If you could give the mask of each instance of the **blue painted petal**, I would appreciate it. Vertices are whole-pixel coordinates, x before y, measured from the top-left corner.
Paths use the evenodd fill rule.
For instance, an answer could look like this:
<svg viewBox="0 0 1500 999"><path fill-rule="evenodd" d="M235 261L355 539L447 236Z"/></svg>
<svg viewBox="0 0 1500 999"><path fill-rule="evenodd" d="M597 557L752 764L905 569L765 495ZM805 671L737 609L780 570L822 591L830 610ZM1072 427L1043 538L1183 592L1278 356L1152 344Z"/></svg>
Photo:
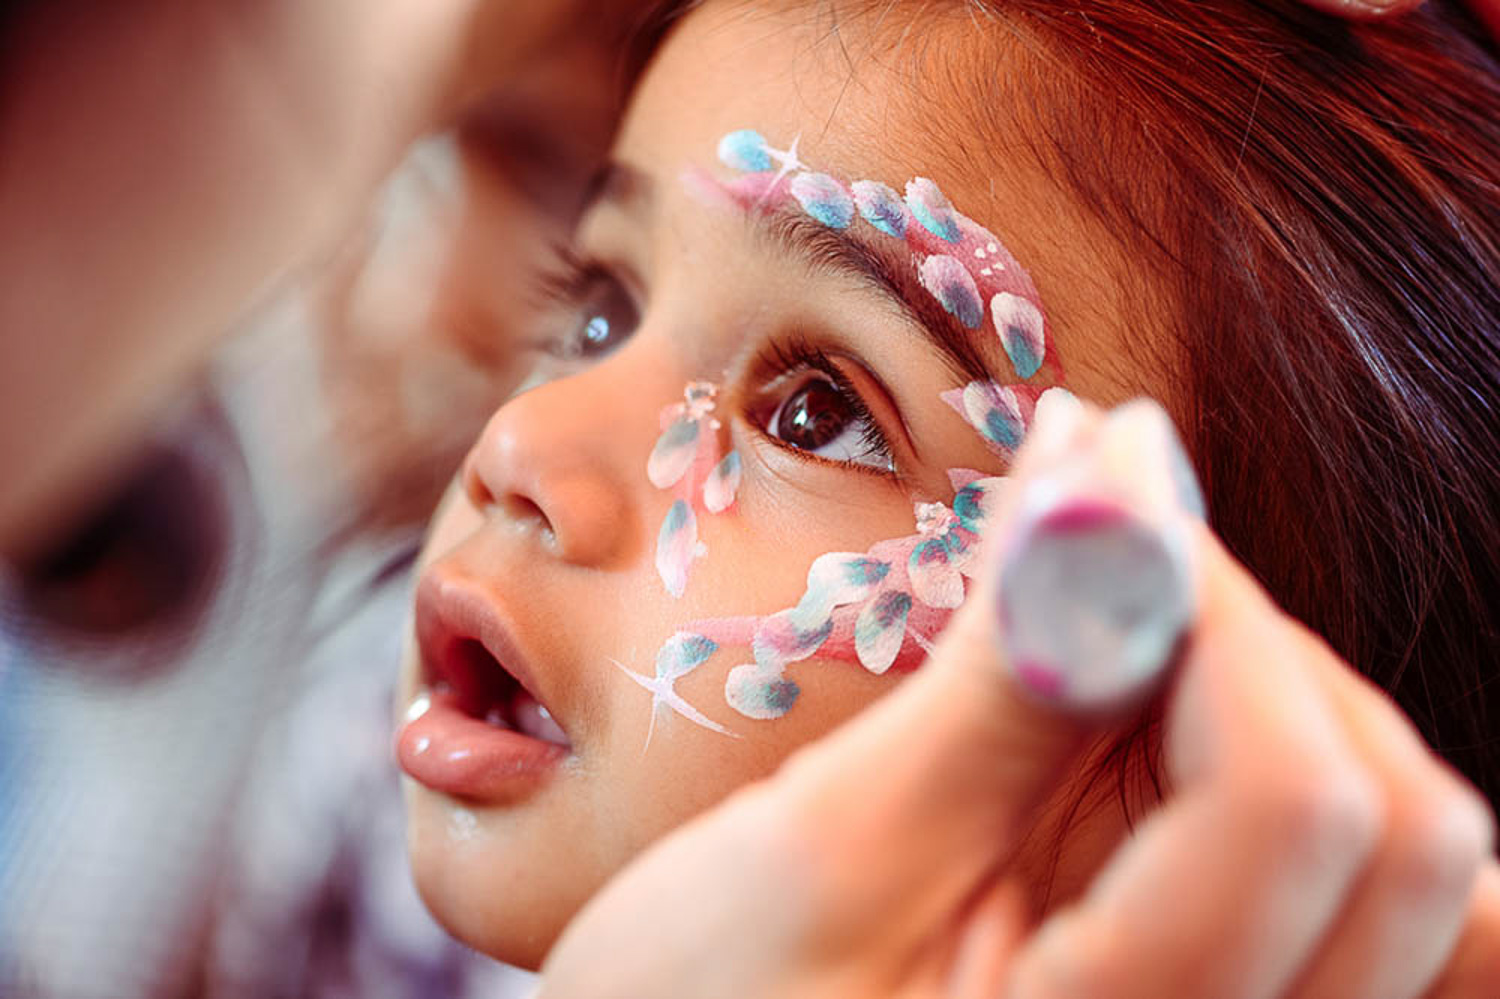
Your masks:
<svg viewBox="0 0 1500 999"><path fill-rule="evenodd" d="M841 230L850 227L855 216L855 203L846 189L835 179L828 175L819 173L802 173L795 176L790 185L790 192L810 217L831 228Z"/></svg>
<svg viewBox="0 0 1500 999"><path fill-rule="evenodd" d="M680 597L685 590L692 562L696 556L698 541L696 517L689 505L680 499L673 503L663 521L658 538L656 557L656 568L668 592L675 597Z"/></svg>
<svg viewBox="0 0 1500 999"><path fill-rule="evenodd" d="M648 460L648 477L654 486L663 489L669 488L681 479L692 465L696 452L696 446L700 432L699 423L695 420L684 417L676 420L660 435Z"/></svg>
<svg viewBox="0 0 1500 999"><path fill-rule="evenodd" d="M704 636L688 632L679 632L671 637L659 651L655 665L656 675L662 679L674 680L686 675L713 655L718 650L718 644Z"/></svg>
<svg viewBox="0 0 1500 999"><path fill-rule="evenodd" d="M872 673L883 674L894 662L904 642L907 619L913 602L910 595L897 591L889 591L879 595L862 610L855 624L856 652L861 663Z"/></svg>
<svg viewBox="0 0 1500 999"><path fill-rule="evenodd" d="M749 129L743 129L726 134L721 138L717 150L720 160L731 168L748 172L762 172L772 168L772 162L767 141L759 132Z"/></svg>
<svg viewBox="0 0 1500 999"><path fill-rule="evenodd" d="M957 214L952 204L935 182L926 178L915 178L906 184L906 204L911 213L925 229L947 242L956 243L961 237Z"/></svg>
<svg viewBox="0 0 1500 999"><path fill-rule="evenodd" d="M996 445L1005 453L1015 452L1020 446L1026 429L1019 401L1012 390L991 383L975 382L965 388L963 398L967 419L986 440Z"/></svg>
<svg viewBox="0 0 1500 999"><path fill-rule="evenodd" d="M877 182L864 180L855 182L851 187L855 202L863 218L878 230L896 238L905 238L911 216L900 196L888 186Z"/></svg>
<svg viewBox="0 0 1500 999"><path fill-rule="evenodd" d="M726 700L736 711L749 718L760 720L772 720L784 716L794 705L800 693L798 685L776 670L768 670L756 664L748 664L731 669L726 681Z"/></svg>
<svg viewBox="0 0 1500 999"><path fill-rule="evenodd" d="M1045 355L1045 318L1040 309L1028 299L1009 293L999 293L991 300L990 309L995 328L1019 377L1026 380L1040 371Z"/></svg>
<svg viewBox="0 0 1500 999"><path fill-rule="evenodd" d="M1006 485L1006 480L999 477L990 477L974 481L960 490L953 501L952 508L960 526L976 535L981 535L996 507L1001 491Z"/></svg>
<svg viewBox="0 0 1500 999"><path fill-rule="evenodd" d="M713 469L703 487L704 506L711 513L721 513L733 505L742 478L742 463L737 451L732 451Z"/></svg>
<svg viewBox="0 0 1500 999"><path fill-rule="evenodd" d="M930 607L941 609L957 608L962 602L964 592L962 575L954 564L951 542L946 536L925 541L915 546L908 564L908 574L915 598Z"/></svg>
<svg viewBox="0 0 1500 999"><path fill-rule="evenodd" d="M801 620L820 619L837 607L861 601L869 597L890 572L891 564L864 554L842 553L828 553L815 560L808 573L806 590L795 611Z"/></svg>

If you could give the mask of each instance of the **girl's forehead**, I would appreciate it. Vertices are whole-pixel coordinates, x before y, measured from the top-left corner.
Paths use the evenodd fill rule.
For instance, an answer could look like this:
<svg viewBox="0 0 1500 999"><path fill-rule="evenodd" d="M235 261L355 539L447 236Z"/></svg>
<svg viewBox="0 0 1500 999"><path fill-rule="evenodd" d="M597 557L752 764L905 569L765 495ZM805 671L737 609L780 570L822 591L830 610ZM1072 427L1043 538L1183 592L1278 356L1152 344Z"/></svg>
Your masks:
<svg viewBox="0 0 1500 999"><path fill-rule="evenodd" d="M902 194L914 178L931 179L954 209L993 232L1034 279L1054 345L1069 359L1069 387L1102 403L1120 401L1143 392L1170 399L1174 391L1126 359L1144 339L1150 355L1166 336L1166 310L1141 316L1139 262L1113 231L1083 209L1021 134L991 135L978 122L1002 116L975 116L962 74L918 76L921 60L892 48L902 29L867 18L841 21L835 33L817 14L818 4L709 3L687 16L665 43L632 98L614 155L653 176L665 189L676 187L686 168L704 168L721 179L727 176L720 144L729 133L753 129L775 151L794 149L801 163L847 184L872 181ZM951 52L926 66L1002 75L1014 70L1003 44L988 44L983 60ZM911 46L932 51L951 35L957 47L974 27L934 21ZM690 196L677 202L693 212L698 206Z"/></svg>
<svg viewBox="0 0 1500 999"><path fill-rule="evenodd" d="M635 95L618 146L620 153L670 177L686 162L712 158L717 140L732 129L753 127L784 148L796 140L805 159L834 175L902 178L920 174L936 177L956 199L973 186L988 188L986 164L950 161L933 125L930 97L913 91L912 68L899 58L854 55L872 45L862 19L844 25L839 36L831 37L809 4L778 4L768 10L735 3L709 4L691 13L669 37Z"/></svg>

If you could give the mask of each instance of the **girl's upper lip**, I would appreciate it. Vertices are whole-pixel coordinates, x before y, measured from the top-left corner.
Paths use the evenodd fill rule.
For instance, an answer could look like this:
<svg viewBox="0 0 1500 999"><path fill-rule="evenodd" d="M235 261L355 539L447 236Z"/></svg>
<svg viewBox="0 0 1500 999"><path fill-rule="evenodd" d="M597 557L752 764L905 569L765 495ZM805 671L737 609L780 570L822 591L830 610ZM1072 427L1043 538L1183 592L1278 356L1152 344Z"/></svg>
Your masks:
<svg viewBox="0 0 1500 999"><path fill-rule="evenodd" d="M551 714L565 733L568 727L538 685L532 667L501 612L501 605L476 582L444 571L441 566L434 566L423 572L416 587L414 626L421 657L423 682L430 685L444 678L446 664L463 642L477 641L502 669Z"/></svg>

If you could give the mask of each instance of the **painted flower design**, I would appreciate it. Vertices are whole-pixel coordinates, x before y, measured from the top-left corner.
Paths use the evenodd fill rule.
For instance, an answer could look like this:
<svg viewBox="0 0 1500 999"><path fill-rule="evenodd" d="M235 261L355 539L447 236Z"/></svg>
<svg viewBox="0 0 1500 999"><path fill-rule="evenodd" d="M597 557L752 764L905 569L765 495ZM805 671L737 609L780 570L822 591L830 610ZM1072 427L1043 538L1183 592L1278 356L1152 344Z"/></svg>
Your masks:
<svg viewBox="0 0 1500 999"><path fill-rule="evenodd" d="M760 132L743 128L723 136L717 150L720 162L742 175L719 187L716 200L725 198L744 207L757 208L788 197L808 216L831 229L846 230L860 220L885 237L902 241L911 250L921 286L964 326L979 331L988 318L1020 381L1030 380L1050 361L1058 381L1063 375L1055 358L1048 357L1046 322L1039 293L1028 273L994 234L956 209L937 183L922 176L907 181L903 194L878 181L858 180L847 183L829 174L815 171L800 158L797 138L787 150L776 149ZM700 171L689 182L702 192L715 183Z"/></svg>
<svg viewBox="0 0 1500 999"><path fill-rule="evenodd" d="M808 571L803 595L794 606L763 617L731 617L691 622L667 641L658 654L654 676L648 678L616 664L653 696L652 732L662 707L714 732L736 735L684 702L674 685L727 647L750 648L753 660L728 671L725 701L747 719L775 719L789 712L802 693L788 670L813 656L852 663L874 674L917 668L965 595L977 571L980 538L1008 481L963 469L948 472L955 494L951 503L915 503L915 533L877 543L864 553L836 552L817 557ZM993 234L958 211L933 180L914 177L901 193L876 180L845 181L811 169L799 157L797 140L781 151L752 129L728 133L717 147L720 162L742 174L726 184L695 168L683 173L684 184L706 204L758 209L774 199L790 199L809 217L836 231L862 224L910 248L921 286L964 326L979 331L987 320L1023 383L1046 369L1061 381L1062 365L1048 353L1045 315L1033 280ZM657 568L670 593L682 595L692 562L704 553L697 534L696 508L719 512L732 506L741 475L738 455L719 456L713 384L688 384L683 401L663 411L661 435L648 463L648 476L657 487L678 491L658 537ZM1009 462L1019 447L1043 390L1031 385L976 381L941 395L996 455Z"/></svg>
<svg viewBox="0 0 1500 999"><path fill-rule="evenodd" d="M905 538L880 542L864 553L828 553L813 561L803 594L796 606L760 619L726 619L696 622L687 629L707 639L742 645L748 632L754 661L731 670L726 685L726 699L739 713L754 719L778 718L792 708L798 689L785 675L789 666L816 655L852 660L873 674L882 674L905 662L906 668L916 667L953 610L963 602L967 580L974 576L980 535L1006 480L999 478L966 478L950 506L940 503L916 504L917 533Z"/></svg>
<svg viewBox="0 0 1500 999"><path fill-rule="evenodd" d="M717 386L708 382L691 382L684 389L684 401L666 407L661 414L662 431L647 462L648 479L659 489L676 491L676 498L669 508L658 533L655 566L668 592L679 598L685 591L692 564L707 551L698 537L697 508L716 514L727 511L734 503L742 475L741 461L737 451L721 456L719 437L720 422L713 416Z"/></svg>

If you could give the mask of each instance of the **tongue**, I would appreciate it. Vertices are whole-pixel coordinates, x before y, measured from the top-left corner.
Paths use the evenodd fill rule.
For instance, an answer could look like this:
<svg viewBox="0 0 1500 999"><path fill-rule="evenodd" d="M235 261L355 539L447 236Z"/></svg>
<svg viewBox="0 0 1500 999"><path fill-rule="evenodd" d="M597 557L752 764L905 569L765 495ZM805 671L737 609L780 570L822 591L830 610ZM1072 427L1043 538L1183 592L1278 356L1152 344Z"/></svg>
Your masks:
<svg viewBox="0 0 1500 999"><path fill-rule="evenodd" d="M523 690L515 694L511 707L516 729L522 733L542 741L565 746L570 745L567 736L553 718L548 710Z"/></svg>

